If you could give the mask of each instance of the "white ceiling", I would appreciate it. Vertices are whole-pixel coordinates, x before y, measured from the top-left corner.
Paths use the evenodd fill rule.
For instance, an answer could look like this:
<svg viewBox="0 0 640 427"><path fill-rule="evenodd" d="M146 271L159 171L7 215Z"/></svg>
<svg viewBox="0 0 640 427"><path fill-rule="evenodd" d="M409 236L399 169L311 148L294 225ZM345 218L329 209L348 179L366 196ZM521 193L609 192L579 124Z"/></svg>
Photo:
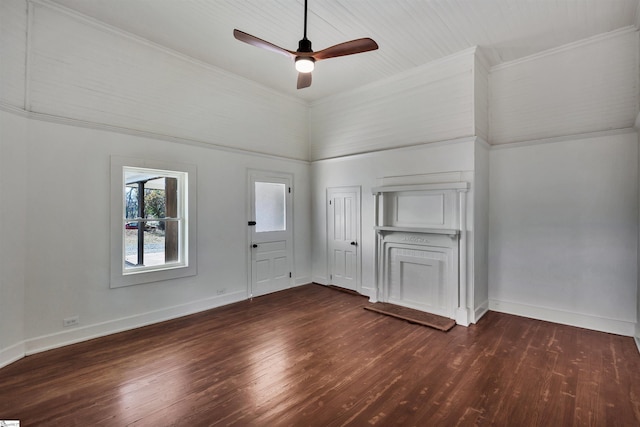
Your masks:
<svg viewBox="0 0 640 427"><path fill-rule="evenodd" d="M234 39L232 32L236 28L290 50L295 50L303 31L303 0L50 0L86 15L197 59L283 92L311 101L381 79L477 45L484 49L492 65L516 59L591 36L635 24L639 0L309 0L308 36L315 51L359 37L371 37L380 45L380 50L328 60L317 63L311 88L296 90L296 73L292 62L283 56L242 43Z"/></svg>

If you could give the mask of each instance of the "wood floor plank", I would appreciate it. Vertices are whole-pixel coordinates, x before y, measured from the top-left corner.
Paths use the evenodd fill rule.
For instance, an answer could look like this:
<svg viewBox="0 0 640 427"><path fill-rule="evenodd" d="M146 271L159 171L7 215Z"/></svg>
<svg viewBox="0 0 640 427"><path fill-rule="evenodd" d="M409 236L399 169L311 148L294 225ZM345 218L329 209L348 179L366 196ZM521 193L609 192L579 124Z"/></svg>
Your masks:
<svg viewBox="0 0 640 427"><path fill-rule="evenodd" d="M446 333L363 310L367 299L317 285L308 285L181 318L26 357L0 370L0 419L20 419L25 426L195 426L226 425L244 426L475 426L545 426L640 425L640 359L634 339L492 312L468 328L457 326Z"/></svg>

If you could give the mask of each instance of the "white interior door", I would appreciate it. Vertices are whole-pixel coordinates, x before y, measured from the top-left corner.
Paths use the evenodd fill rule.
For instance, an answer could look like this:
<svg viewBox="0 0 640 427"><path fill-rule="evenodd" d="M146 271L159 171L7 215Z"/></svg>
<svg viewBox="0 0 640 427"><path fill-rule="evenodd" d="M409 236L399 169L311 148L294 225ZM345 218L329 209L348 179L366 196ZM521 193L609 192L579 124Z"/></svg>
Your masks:
<svg viewBox="0 0 640 427"><path fill-rule="evenodd" d="M360 291L360 251L359 247L360 239L360 187L340 187L338 188L328 188L327 192L328 204L327 216L328 220L328 249L329 279L330 283L347 289Z"/></svg>
<svg viewBox="0 0 640 427"><path fill-rule="evenodd" d="M249 243L250 257L250 296L257 296L285 289L291 286L292 280L293 251L292 242L291 176L274 173L249 171L250 197Z"/></svg>

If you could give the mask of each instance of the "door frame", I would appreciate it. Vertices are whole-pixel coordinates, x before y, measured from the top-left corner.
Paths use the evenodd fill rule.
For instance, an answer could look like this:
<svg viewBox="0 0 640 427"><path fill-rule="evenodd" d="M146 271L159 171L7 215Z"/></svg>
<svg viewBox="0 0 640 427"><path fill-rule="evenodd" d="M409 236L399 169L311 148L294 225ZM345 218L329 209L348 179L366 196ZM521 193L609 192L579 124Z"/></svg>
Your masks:
<svg viewBox="0 0 640 427"><path fill-rule="evenodd" d="M356 254L356 291L362 295L362 207L361 186L357 186L339 186L326 188L325 199L326 209L325 213L326 223L326 258L327 284L332 284L332 276L330 256L330 238L331 234L329 217L333 208L330 203L332 193L349 192L356 192L356 204L358 211L356 216L357 220L357 224L356 228L358 248Z"/></svg>
<svg viewBox="0 0 640 427"><path fill-rule="evenodd" d="M294 174L269 170L247 168L247 193L245 198L246 202L246 213L247 225L246 229L247 277L247 298L252 298L254 293L253 284L253 267L252 263L253 259L252 236L252 226L248 225L248 221L256 221L252 218L254 209L253 190L253 183L255 178L264 178L266 183L271 178L288 181L290 190L287 194L286 207L287 218L286 219L286 225L287 229L290 233L291 244L288 250L289 269L292 277L290 279L288 288L292 286L295 281L295 273L294 269L295 263L295 242L293 225L294 207L293 199L294 189L293 185L294 181Z"/></svg>

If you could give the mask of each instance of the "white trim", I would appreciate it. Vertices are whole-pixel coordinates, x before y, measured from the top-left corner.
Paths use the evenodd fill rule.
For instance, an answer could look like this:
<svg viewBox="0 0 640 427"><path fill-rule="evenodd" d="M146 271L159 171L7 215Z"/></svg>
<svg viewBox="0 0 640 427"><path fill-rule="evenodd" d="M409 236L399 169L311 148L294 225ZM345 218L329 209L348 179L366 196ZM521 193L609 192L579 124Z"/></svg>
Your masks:
<svg viewBox="0 0 640 427"><path fill-rule="evenodd" d="M640 337L636 336L635 335L634 340L635 342L639 352L640 354Z"/></svg>
<svg viewBox="0 0 640 427"><path fill-rule="evenodd" d="M31 80L32 47L32 39L34 15L34 6L32 2L28 0L27 5L27 15L25 49L25 69L24 76L25 74L24 90L23 105L25 110L30 111L31 109L31 98L30 94Z"/></svg>
<svg viewBox="0 0 640 427"><path fill-rule="evenodd" d="M553 48L521 58L495 65L490 70L490 72L536 60L545 57L554 55L568 50L572 50L578 47L587 45L619 36L625 34L637 32L638 30L634 25L630 25L618 29L592 36L587 38L572 42Z"/></svg>
<svg viewBox="0 0 640 427"><path fill-rule="evenodd" d="M100 337L165 321L197 313L244 300L246 296L244 292L240 291L174 306L99 323L71 329L26 340L26 355L28 355Z"/></svg>
<svg viewBox="0 0 640 427"><path fill-rule="evenodd" d="M110 288L117 288L127 286L143 284L197 275L197 169L196 165L166 161L115 156L111 156L110 179ZM183 248L185 253L184 258L178 267L173 267L166 265L154 270L127 273L123 272L124 253L123 228L124 199L123 195L124 183L123 167L129 167L162 170L185 174L184 180L179 185L183 186L185 194L180 195L187 200L183 205L186 228L186 244Z"/></svg>
<svg viewBox="0 0 640 427"><path fill-rule="evenodd" d="M365 287L361 286L359 293L364 296L370 298L374 293L374 289L367 287Z"/></svg>
<svg viewBox="0 0 640 427"><path fill-rule="evenodd" d="M467 202L466 198L467 194L468 183L464 182L466 188L458 190L459 201L458 206L459 211L458 216L460 233L458 243L458 249L459 253L458 258L458 305L455 316L456 323L465 326L469 326L469 318L468 295L469 294L467 272L467 242Z"/></svg>
<svg viewBox="0 0 640 427"><path fill-rule="evenodd" d="M326 285L328 284L328 280L326 276L319 276L315 275L317 276L313 276L311 282L314 283L322 285Z"/></svg>
<svg viewBox="0 0 640 427"><path fill-rule="evenodd" d="M479 137L473 136L468 137L463 137L454 139L429 142L423 142L407 145L400 147L386 148L374 149L369 151L357 153L340 155L319 159L311 160L310 163L331 162L346 160L359 159L373 156L383 152L395 152L410 151L420 149L427 147L436 147L455 144L474 142Z"/></svg>
<svg viewBox="0 0 640 427"><path fill-rule="evenodd" d="M477 136L476 139L476 143L482 147L488 149L488 150L491 149L492 146L485 140L481 137Z"/></svg>
<svg viewBox="0 0 640 427"><path fill-rule="evenodd" d="M400 232L419 233L442 234L452 236L457 236L460 234L460 230L456 229L440 228L416 227L409 227L387 226L373 226L374 230L378 232Z"/></svg>
<svg viewBox="0 0 640 427"><path fill-rule="evenodd" d="M491 151L498 150L524 147L528 146L544 144L555 143L577 140L578 139L587 139L623 135L636 133L636 129L629 127L627 128L613 129L609 130L567 135L523 141L517 141L501 144L495 144L490 146Z"/></svg>
<svg viewBox="0 0 640 427"><path fill-rule="evenodd" d="M0 368L8 365L22 358L26 355L26 348L25 343L26 342L22 341L0 350Z"/></svg>
<svg viewBox="0 0 640 427"><path fill-rule="evenodd" d="M377 193L392 192L415 191L447 190L465 190L469 188L469 182L442 182L440 183L414 184L398 185L392 185L373 187L371 190L373 194Z"/></svg>
<svg viewBox="0 0 640 427"><path fill-rule="evenodd" d="M247 192L245 196L246 204L246 220L251 221L255 221L255 205L254 183L257 180L264 180L264 182L275 182L283 184L290 189L285 194L285 212L286 230L274 233L283 233L287 236L286 239L291 244L287 246L288 268L290 273L289 283L285 288L267 292L269 293L297 286L295 276L296 259L295 255L294 210L295 180L295 174L293 173L263 169L247 168L246 173L247 180L246 183ZM247 244L246 259L247 257L247 286L246 291L248 299L265 294L255 295L254 271L255 267L253 262L255 253L252 247L254 243L261 243L253 241L256 236L252 229L248 225L245 237Z"/></svg>
<svg viewBox="0 0 640 427"><path fill-rule="evenodd" d="M295 277L294 280L294 287L302 286L313 283L310 277L305 276L303 277Z"/></svg>
<svg viewBox="0 0 640 427"><path fill-rule="evenodd" d="M627 336L633 336L635 331L635 323L633 322L590 315L562 310L511 302L489 299L489 310L526 317L551 322L584 328L604 332Z"/></svg>
<svg viewBox="0 0 640 427"><path fill-rule="evenodd" d="M348 192L352 192L356 194L357 217L356 238L357 245L356 248L356 292L361 293L362 285L362 197L362 185L354 185L352 186L344 186L326 187L325 192L326 238L326 270L330 278L334 272L331 271L332 263L330 253L330 237L332 230L328 229L330 224L329 218L331 205L331 211L336 207L329 204L330 198L333 193ZM331 279L326 283L330 284L333 280Z"/></svg>
<svg viewBox="0 0 640 427"><path fill-rule="evenodd" d="M18 115L30 119L71 126L86 128L96 130L116 133L133 136L165 141L192 146L217 150L237 154L248 155L275 160L291 162L299 164L309 165L311 163L307 160L275 155L261 152L221 145L216 143L162 134L146 131L142 131L128 128L76 119L29 111L23 109L0 101L0 110Z"/></svg>
<svg viewBox="0 0 640 427"><path fill-rule="evenodd" d="M394 74L390 76L355 88L347 91L327 96L310 102L308 106L313 107L345 98L355 96L359 93L372 91L377 92L381 87L385 87L391 83L407 79L416 76L424 74L425 70L442 65L448 62L456 60L466 56L473 59L479 46L473 46L444 57L439 58L419 66L410 68L402 72ZM472 70L473 65L469 63L469 70Z"/></svg>
<svg viewBox="0 0 640 427"><path fill-rule="evenodd" d="M489 310L489 301L487 300L478 306L474 311L474 317L472 320L473 323L477 323Z"/></svg>
<svg viewBox="0 0 640 427"><path fill-rule="evenodd" d="M490 48L483 48L477 45L476 44L474 54L476 59L478 59L478 64L483 67L487 74L489 73L493 65L488 53L487 54L487 49L494 50Z"/></svg>

